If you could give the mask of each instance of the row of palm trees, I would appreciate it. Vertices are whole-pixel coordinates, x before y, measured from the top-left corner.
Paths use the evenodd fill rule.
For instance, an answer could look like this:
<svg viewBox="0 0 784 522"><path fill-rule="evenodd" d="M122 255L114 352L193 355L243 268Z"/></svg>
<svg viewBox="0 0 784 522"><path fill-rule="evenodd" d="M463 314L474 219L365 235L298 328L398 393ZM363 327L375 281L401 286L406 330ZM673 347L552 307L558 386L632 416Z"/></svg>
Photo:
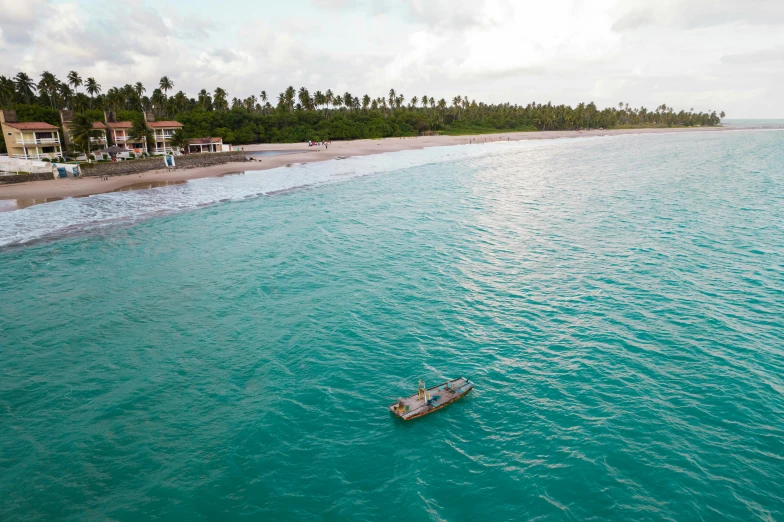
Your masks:
<svg viewBox="0 0 784 522"><path fill-rule="evenodd" d="M347 91L343 94L335 93L330 89L325 92L317 91L311 95L307 87L301 87L298 91L291 86L277 96L277 108L282 108L292 113L296 110L314 111L334 109L363 110L377 110L392 111L406 107L410 109L416 108L421 99L416 96L412 97L407 107L405 95L396 93L394 89L390 90L389 97L382 97L372 98L366 94L360 98ZM262 90L258 98L254 95L242 100L234 98L232 102L232 108L242 107L250 111L265 112L274 108L268 100L267 92ZM421 97L422 108L446 108L448 103L443 99L438 101L425 95ZM205 102L198 104L205 108L209 108L209 95L203 89L198 100ZM214 110L224 110L229 107L214 106Z"/></svg>
<svg viewBox="0 0 784 522"><path fill-rule="evenodd" d="M196 100L196 107L206 110L225 110L241 108L251 112L268 113L276 108L285 110L292 113L296 110L310 111L335 109L364 110L393 110L405 107L405 96L392 90L389 98L382 97L372 98L366 94L361 98L354 96L350 93L336 94L329 88L326 92L316 91L312 96L307 88L301 87L298 91L291 86L277 95L277 104L273 106L266 92L262 90L258 96L252 95L243 99L234 97L229 103L227 92L219 87L215 89L214 94L209 93L205 88L200 91ZM424 96L421 98L422 108L447 108L446 101L442 99L436 102L435 98ZM414 96L408 105L408 109L417 107L420 99Z"/></svg>
<svg viewBox="0 0 784 522"><path fill-rule="evenodd" d="M37 102L55 109L68 108L80 111L96 107L112 110L129 110L152 111L160 115L174 114L198 107L207 110L225 110L241 108L251 112L270 113L274 108L266 92L262 90L259 96L252 95L243 99L235 97L230 100L225 88L217 87L212 94L203 88L199 93L196 100L190 99L181 91L169 99L168 92L174 88L174 82L166 76L161 78L158 86L149 97L144 94L148 91L141 82L120 87L112 87L103 93L101 85L92 76L85 80L75 71L70 71L64 82L48 71L44 71L37 83L23 71L11 78L0 76L0 106L9 106L15 103L33 104ZM276 107L285 109L292 113L296 110L346 109L351 110L379 110L389 112L406 107L405 96L391 89L388 97L372 98L366 94L360 98L348 92L338 94L329 89L324 93L316 91L312 96L306 87L301 87L298 91L291 86L278 95ZM448 102L424 95L411 98L407 108L416 108L420 102L422 108L445 109ZM452 101L456 106L468 104L468 98L457 97ZM89 98L78 91L83 85Z"/></svg>
<svg viewBox="0 0 784 522"><path fill-rule="evenodd" d="M113 86L102 95L102 86L92 77L84 79L75 71L70 71L64 81L59 80L55 75L45 70L37 83L26 73L20 72L14 77L0 76L0 106L9 106L15 103L44 105L56 109L70 108L79 111L96 108L120 110L151 110L164 115L168 99L168 92L173 89L174 83L167 75L161 78L158 86L148 98L145 94L147 90L141 82L137 82L133 85L129 84L119 88ZM184 93L179 93L178 101L187 100ZM181 103L178 108L187 109L190 105ZM86 94L80 93L79 88L83 86ZM100 103L96 103L96 98L100 98Z"/></svg>
<svg viewBox="0 0 784 522"><path fill-rule="evenodd" d="M616 107L600 110L592 103L574 106L530 103L526 105L500 104L485 104L464 96L454 96L450 102L427 95L408 97L392 88L385 96L373 98L366 94L360 97L347 92L341 94L332 90L310 92L306 87L295 88L290 86L275 97L264 91L244 98L230 97L225 89L218 87L212 92L202 89L195 98L189 98L182 90L170 96L175 84L168 76L164 76L149 96L142 82L111 88L104 92L101 85L92 77L85 80L75 71L69 71L64 82L46 70L36 84L24 71L11 78L0 76L0 107L17 103L36 104L53 108L70 108L79 113L94 108L122 111L151 111L158 116L172 116L194 110L215 111L243 110L252 114L264 115L303 112L321 112L327 119L336 112L367 112L387 119L399 113L421 121L431 128L459 122L483 122L492 126L531 125L543 130L560 129L574 129L622 125L717 125L725 113L682 111L676 112L664 103L652 111L644 107L632 108L622 102Z"/></svg>

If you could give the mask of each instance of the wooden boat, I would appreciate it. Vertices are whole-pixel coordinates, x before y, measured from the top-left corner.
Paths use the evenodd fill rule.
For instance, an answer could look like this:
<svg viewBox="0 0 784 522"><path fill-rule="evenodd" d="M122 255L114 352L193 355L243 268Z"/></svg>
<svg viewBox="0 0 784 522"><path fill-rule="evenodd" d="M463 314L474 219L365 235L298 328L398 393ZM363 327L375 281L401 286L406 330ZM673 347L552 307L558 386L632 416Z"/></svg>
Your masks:
<svg viewBox="0 0 784 522"><path fill-rule="evenodd" d="M468 379L461 377L427 389L424 382L420 379L417 394L404 398L399 398L397 402L389 406L390 412L404 420L409 420L423 416L446 406L462 397L471 391L475 384Z"/></svg>

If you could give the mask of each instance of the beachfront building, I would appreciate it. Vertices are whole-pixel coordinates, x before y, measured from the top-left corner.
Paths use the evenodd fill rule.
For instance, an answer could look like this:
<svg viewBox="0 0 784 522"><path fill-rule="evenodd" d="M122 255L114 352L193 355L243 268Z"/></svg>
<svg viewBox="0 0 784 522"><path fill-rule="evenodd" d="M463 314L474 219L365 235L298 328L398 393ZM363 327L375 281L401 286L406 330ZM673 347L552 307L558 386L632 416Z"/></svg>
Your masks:
<svg viewBox="0 0 784 522"><path fill-rule="evenodd" d="M150 152L156 154L164 154L176 152L171 145L172 136L177 130L181 130L183 126L181 123L169 120L165 121L156 121L155 116L153 112L144 112L144 118L148 126L153 132L155 148Z"/></svg>
<svg viewBox="0 0 784 522"><path fill-rule="evenodd" d="M182 129L183 125L175 121L156 121L152 122L148 122L148 126L152 129L156 146L153 152L157 154L164 154L174 152L174 150L171 145L171 138L175 131Z"/></svg>
<svg viewBox="0 0 784 522"><path fill-rule="evenodd" d="M120 147L136 154L140 154L148 152L146 141L131 138L130 131L133 125L130 121L121 121L119 122L108 122L106 125L109 131L109 135L113 143Z"/></svg>
<svg viewBox="0 0 784 522"><path fill-rule="evenodd" d="M97 136L90 138L90 150L105 149L108 145L107 136L107 129L104 123L96 120L92 125L94 130L99 131ZM60 110L60 117L64 134L63 137L64 144L69 151L73 143L73 138L71 130L71 124L73 120L74 111L66 110Z"/></svg>
<svg viewBox="0 0 784 522"><path fill-rule="evenodd" d="M131 138L131 130L134 124L129 121L117 121L115 112L111 111L105 111L104 114L109 138L111 143L137 155L148 152L147 142L144 140L135 139Z"/></svg>
<svg viewBox="0 0 784 522"><path fill-rule="evenodd" d="M1 110L0 115L0 129L5 142L9 157L28 160L36 160L45 159L52 160L63 155L60 139L59 127L43 122L18 122L16 112L12 110Z"/></svg>
<svg viewBox="0 0 784 522"><path fill-rule="evenodd" d="M94 147L96 148L100 148L102 149L108 146L106 127L104 123L96 121L97 122L93 122L93 129L99 132L99 136L91 137L90 139L91 151ZM67 132L64 128L64 132Z"/></svg>
<svg viewBox="0 0 784 522"><path fill-rule="evenodd" d="M190 139L188 143L188 152L191 153L216 152L223 152L223 145L222 138L218 137L216 138L208 137L206 138L198 138Z"/></svg>

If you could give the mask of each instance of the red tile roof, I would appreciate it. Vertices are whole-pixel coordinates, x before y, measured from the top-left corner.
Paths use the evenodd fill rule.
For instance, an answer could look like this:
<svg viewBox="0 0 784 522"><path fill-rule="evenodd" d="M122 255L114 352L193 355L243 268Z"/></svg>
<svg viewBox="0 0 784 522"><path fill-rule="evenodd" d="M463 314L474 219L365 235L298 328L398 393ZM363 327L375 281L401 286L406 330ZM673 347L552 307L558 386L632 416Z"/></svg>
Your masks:
<svg viewBox="0 0 784 522"><path fill-rule="evenodd" d="M195 138L189 140L189 144L197 145L198 144L222 143L222 138L218 137L207 137L205 138Z"/></svg>
<svg viewBox="0 0 784 522"><path fill-rule="evenodd" d="M110 122L105 125L110 129L121 129L130 128L133 126L132 122L126 121L123 121L119 122Z"/></svg>
<svg viewBox="0 0 784 522"><path fill-rule="evenodd" d="M50 130L57 131L58 127L52 125L44 122L18 122L16 123L4 123L8 126L20 130Z"/></svg>
<svg viewBox="0 0 784 522"><path fill-rule="evenodd" d="M152 128L161 128L184 127L181 123L174 121L160 121L156 122L148 122L148 126Z"/></svg>

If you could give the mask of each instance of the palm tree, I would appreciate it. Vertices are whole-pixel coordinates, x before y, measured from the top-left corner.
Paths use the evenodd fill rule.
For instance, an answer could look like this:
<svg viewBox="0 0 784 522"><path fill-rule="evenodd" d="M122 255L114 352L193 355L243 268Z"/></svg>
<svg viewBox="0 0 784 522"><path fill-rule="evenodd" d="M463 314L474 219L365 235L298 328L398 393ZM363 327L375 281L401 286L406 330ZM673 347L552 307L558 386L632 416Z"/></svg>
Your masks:
<svg viewBox="0 0 784 522"><path fill-rule="evenodd" d="M144 92L146 92L146 90L142 82L138 82L134 85L133 89L137 96L141 99L143 96Z"/></svg>
<svg viewBox="0 0 784 522"><path fill-rule="evenodd" d="M175 114L191 109L191 102L188 98L183 91L179 91L178 93L171 98L168 108ZM192 104L195 105L195 102Z"/></svg>
<svg viewBox="0 0 784 522"><path fill-rule="evenodd" d="M213 104L215 109L219 111L228 110L229 107L227 99L227 93L223 88L217 87L214 92Z"/></svg>
<svg viewBox="0 0 784 522"><path fill-rule="evenodd" d="M294 101L296 96L296 92L293 86L289 86L285 91L284 96L285 94L285 102L288 107L291 114L293 114L294 108Z"/></svg>
<svg viewBox="0 0 784 522"><path fill-rule="evenodd" d="M111 109L115 111L119 110L124 104L124 100L119 90L115 87L111 87L107 92L104 98L105 107Z"/></svg>
<svg viewBox="0 0 784 522"><path fill-rule="evenodd" d="M129 138L137 142L144 142L149 150L155 148L154 136L152 131L148 126L146 122L143 118L135 119L129 132Z"/></svg>
<svg viewBox="0 0 784 522"><path fill-rule="evenodd" d="M164 115L168 114L168 109L167 105L168 97L167 95L168 91L172 89L174 85L173 81L168 78L168 76L163 76L159 82L159 88L162 93L162 99L160 105L161 109L160 113Z"/></svg>
<svg viewBox="0 0 784 522"><path fill-rule="evenodd" d="M390 109L394 107L396 97L396 93L394 89L390 89L389 94L389 99L388 97Z"/></svg>
<svg viewBox="0 0 784 522"><path fill-rule="evenodd" d="M244 101L244 105L245 107L248 112L252 112L255 110L257 103L257 99L255 95L251 95Z"/></svg>
<svg viewBox="0 0 784 522"><path fill-rule="evenodd" d="M264 90L262 90L259 98L262 103L266 103L268 101L268 97L266 91Z"/></svg>
<svg viewBox="0 0 784 522"><path fill-rule="evenodd" d="M322 92L317 90L314 94L313 99L313 103L316 109L317 109L323 105L324 105L325 101L325 96Z"/></svg>
<svg viewBox="0 0 784 522"><path fill-rule="evenodd" d="M308 110L310 105L310 96L309 91L304 87L300 87L298 94L298 98L301 105L304 109Z"/></svg>
<svg viewBox="0 0 784 522"><path fill-rule="evenodd" d="M13 79L0 75L0 107L3 107L11 105L15 96L16 92L16 88Z"/></svg>
<svg viewBox="0 0 784 522"><path fill-rule="evenodd" d="M460 110L460 106L462 99L460 96L457 96L453 98L452 103L456 113L455 118L456 120L459 119Z"/></svg>
<svg viewBox="0 0 784 522"><path fill-rule="evenodd" d="M90 138L97 138L101 136L101 132L93 127L93 120L83 113L79 113L74 116L70 126L70 134L72 142L83 152L85 153L89 163L90 160Z"/></svg>
<svg viewBox="0 0 784 522"><path fill-rule="evenodd" d="M70 71L67 76L67 84L73 87L76 92L78 92L78 87L82 85L83 83L82 79L76 71Z"/></svg>
<svg viewBox="0 0 784 522"><path fill-rule="evenodd" d="M371 102L369 95L365 94L362 99L362 107L366 112Z"/></svg>
<svg viewBox="0 0 784 522"><path fill-rule="evenodd" d="M101 92L101 85L97 83L94 78L91 77L86 80L85 87L86 85L86 90L90 96L90 107L92 110L93 97Z"/></svg>
<svg viewBox="0 0 784 522"><path fill-rule="evenodd" d="M157 114L163 114L164 112L165 100L163 92L159 88L155 88L153 92L151 98L151 103L153 110Z"/></svg>
<svg viewBox="0 0 784 522"><path fill-rule="evenodd" d="M332 106L334 99L334 95L330 88L329 88L325 94L325 104L327 108L327 110L331 104Z"/></svg>
<svg viewBox="0 0 784 522"><path fill-rule="evenodd" d="M168 77L169 76L164 76L160 79L159 86L165 97L167 94L167 92L173 88L174 84Z"/></svg>
<svg viewBox="0 0 784 522"><path fill-rule="evenodd" d="M173 148L183 149L187 147L188 143L188 139L182 129L176 129L171 135L170 139L170 143Z"/></svg>
<svg viewBox="0 0 784 522"><path fill-rule="evenodd" d="M73 95L73 91L67 83L59 82L58 87L58 91L61 98L66 106L70 106L70 101Z"/></svg>
<svg viewBox="0 0 784 522"><path fill-rule="evenodd" d="M24 72L19 72L14 79L16 90L25 103L30 103L34 95L34 91L37 89L33 80Z"/></svg>
<svg viewBox="0 0 784 522"><path fill-rule="evenodd" d="M207 89L203 89L199 92L198 99L198 104L202 109L207 110L212 110L212 100L210 94L205 90Z"/></svg>
<svg viewBox="0 0 784 522"><path fill-rule="evenodd" d="M55 97L57 90L59 81L57 79L54 74L53 74L48 71L44 71L41 75L41 79L38 84L39 93L45 93L49 99L51 107L55 109Z"/></svg>

